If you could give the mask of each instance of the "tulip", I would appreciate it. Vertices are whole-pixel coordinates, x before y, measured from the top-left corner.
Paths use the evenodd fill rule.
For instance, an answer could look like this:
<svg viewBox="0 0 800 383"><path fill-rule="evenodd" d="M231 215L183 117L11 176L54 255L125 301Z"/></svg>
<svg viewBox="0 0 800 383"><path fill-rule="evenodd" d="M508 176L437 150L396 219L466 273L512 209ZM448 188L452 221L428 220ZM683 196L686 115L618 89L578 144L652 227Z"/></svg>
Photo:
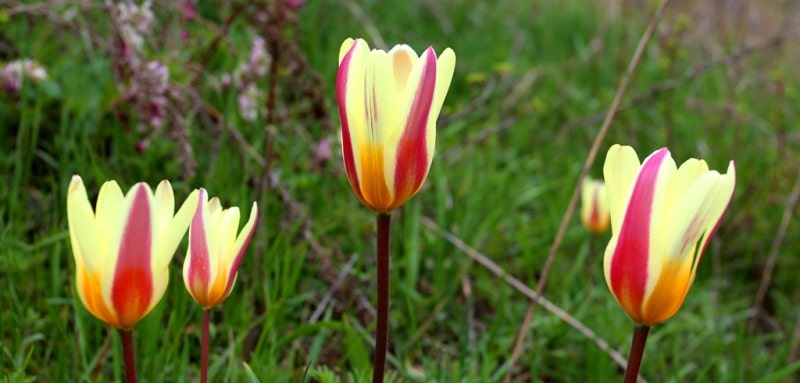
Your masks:
<svg viewBox="0 0 800 383"><path fill-rule="evenodd" d="M359 200L377 213L377 317L373 377L373 383L383 382L388 339L389 253L390 212L402 205L419 190L426 178L432 162L435 144L436 122L452 78L455 64L455 53L447 47L438 58L432 47L427 48L420 57L408 45L397 45L388 52L381 50L371 50L363 39L346 39L340 48L336 92L341 122L341 137L343 158L347 177Z"/></svg>
<svg viewBox="0 0 800 383"><path fill-rule="evenodd" d="M210 309L222 303L230 294L234 286L241 261L254 232L258 214L257 203L253 203L248 221L237 237L240 214L238 207L223 209L217 197L209 201L206 190L201 188L199 192L199 201L189 230L189 246L183 268L183 278L187 291L203 309L201 352L201 383L208 382L208 364Z"/></svg>
<svg viewBox="0 0 800 383"><path fill-rule="evenodd" d="M258 211L257 204L253 203L248 220L241 232L237 235L240 213L238 207L223 209L217 197L209 201L207 193L202 187L199 192L199 200L189 233L189 246L183 268L183 279L189 294L205 309L210 309L222 303L230 294L236 281L239 265L255 230Z"/></svg>
<svg viewBox="0 0 800 383"><path fill-rule="evenodd" d="M187 228L197 201L196 191L190 195L173 218L174 198L170 183L165 180L159 184L154 195L147 183L136 183L125 196L115 181L105 182L98 195L95 212L90 204L82 179L75 174L70 183L67 200L69 230L76 267L76 277L78 294L85 307L98 319L118 329L129 329L150 312L163 296L168 284L168 266Z"/></svg>
<svg viewBox="0 0 800 383"><path fill-rule="evenodd" d="M397 45L388 52L381 50L371 50L363 39L346 39L340 48L340 65L337 77L336 91L342 128L341 139L346 174L359 200L377 212L390 212L403 204L420 189L429 171L433 157L436 133L436 122L452 78L455 64L455 53L447 47L438 59L432 47L427 48L420 58L408 45Z"/></svg>
<svg viewBox="0 0 800 383"><path fill-rule="evenodd" d="M636 324L634 335L632 357L635 361L629 365L626 381L635 381L649 327L667 320L679 310L693 282L703 253L714 234L731 200L735 185L735 168L732 160L725 174L710 170L704 160L689 159L678 168L666 147L655 151L640 164L637 154L631 147L615 145L609 149L604 166L604 175L607 188L612 231L612 237L605 252L604 263L605 276L609 289L618 303Z"/></svg>
<svg viewBox="0 0 800 383"><path fill-rule="evenodd" d="M588 178L582 182L581 193L581 220L583 224L589 232L595 235L602 233L608 228L610 218L608 208L607 190L605 184L601 181Z"/></svg>
<svg viewBox="0 0 800 383"><path fill-rule="evenodd" d="M89 312L102 321L120 330L122 335L126 357L126 373L130 374L128 356L132 359L132 349L131 330L135 324L148 314L163 296L168 284L168 266L188 226L197 202L197 192L192 192L174 216L174 200L172 188L168 181L161 181L154 194L146 183L136 183L125 196L115 181L106 182L101 188L94 211L91 206L81 177L74 175L69 186L67 200L67 210L69 231L76 267L76 285L80 299ZM135 373L128 375L128 381L135 381Z"/></svg>

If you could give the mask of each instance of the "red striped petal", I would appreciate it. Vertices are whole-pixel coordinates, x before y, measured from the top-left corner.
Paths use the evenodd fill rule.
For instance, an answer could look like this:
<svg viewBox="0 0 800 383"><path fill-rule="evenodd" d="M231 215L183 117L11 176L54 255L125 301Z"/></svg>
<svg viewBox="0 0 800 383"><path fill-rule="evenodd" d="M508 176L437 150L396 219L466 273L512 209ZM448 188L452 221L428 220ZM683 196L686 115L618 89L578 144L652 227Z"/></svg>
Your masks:
<svg viewBox="0 0 800 383"><path fill-rule="evenodd" d="M224 296L227 297L233 287L234 283L236 279L236 275L241 264L241 262L255 231L256 225L258 221L258 216L256 215L253 219L253 224L249 228L248 233L240 233L239 236L246 235L246 238L243 242L233 260L232 268L231 266L227 280L227 284ZM250 213L252 216L255 211L257 215L257 205L254 203ZM247 223L243 229L244 230L248 229Z"/></svg>
<svg viewBox="0 0 800 383"><path fill-rule="evenodd" d="M137 184L135 188L133 202L128 213L128 219L121 240L112 288L111 297L112 305L117 313L120 326L125 329L130 328L144 316L148 311L153 295L152 271L151 267L152 235L151 209L149 191L145 184Z"/></svg>
<svg viewBox="0 0 800 383"><path fill-rule="evenodd" d="M336 88L337 99L341 124L341 132L342 150L345 168L347 176L357 196L363 201L364 199L361 193L352 145L353 145L347 115L347 101L346 103L350 65L355 51L361 40L356 40L352 45L347 53L342 59L337 73Z"/></svg>
<svg viewBox="0 0 800 383"><path fill-rule="evenodd" d="M642 322L642 305L649 275L648 270L651 219L656 182L662 163L669 153L666 149L661 149L650 156L641 167L632 191L621 227L616 247L612 256L610 268L610 286L620 304L631 317L637 322Z"/></svg>
<svg viewBox="0 0 800 383"><path fill-rule="evenodd" d="M435 89L437 71L435 51L430 46L420 59L425 61L422 74L416 90L416 94L407 119L404 130L397 149L395 180L395 198L391 210L401 205L419 189L424 181L428 171L430 154L427 150L426 134L428 127L428 121ZM435 125L429 128L435 129Z"/></svg>
<svg viewBox="0 0 800 383"><path fill-rule="evenodd" d="M209 285L211 277L209 256L209 252L206 229L203 212L208 203L205 189L201 188L199 191L199 199L194 216L191 223L189 237L189 248L191 252L188 258L189 265L188 272L188 277L192 295L199 300L207 300Z"/></svg>

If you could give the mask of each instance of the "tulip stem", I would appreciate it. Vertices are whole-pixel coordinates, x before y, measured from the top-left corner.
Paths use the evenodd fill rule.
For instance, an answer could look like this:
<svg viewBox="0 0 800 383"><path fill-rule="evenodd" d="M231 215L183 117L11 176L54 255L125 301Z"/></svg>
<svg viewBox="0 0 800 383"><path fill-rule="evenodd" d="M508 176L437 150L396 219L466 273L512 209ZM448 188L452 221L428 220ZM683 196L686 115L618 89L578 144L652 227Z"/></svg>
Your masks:
<svg viewBox="0 0 800 383"><path fill-rule="evenodd" d="M591 272L594 266L596 248L597 246L597 239L598 235L594 233L591 233L590 236L589 249L587 259L587 266L586 270L587 276L587 284L591 284Z"/></svg>
<svg viewBox="0 0 800 383"><path fill-rule="evenodd" d="M590 291L593 285L593 272L595 265L595 251L597 243L597 239L598 235L594 233L590 233L589 247L585 265L584 270L585 279L584 280L586 297L590 296Z"/></svg>
<svg viewBox="0 0 800 383"><path fill-rule="evenodd" d="M391 217L388 213L377 213L377 319L375 345L373 368L373 383L382 383L384 380L384 374L388 344L388 325L389 303L389 267L390 263L389 256L390 229Z"/></svg>
<svg viewBox="0 0 800 383"><path fill-rule="evenodd" d="M125 370L125 379L126 383L136 383L137 381L135 362L135 358L133 338L133 329L128 330L120 329L119 332L121 338Z"/></svg>
<svg viewBox="0 0 800 383"><path fill-rule="evenodd" d="M635 325L632 340L632 344L624 379L624 383L636 383L641 363L646 342L650 327L642 325Z"/></svg>
<svg viewBox="0 0 800 383"><path fill-rule="evenodd" d="M204 308L202 316L202 327L201 350L201 374L200 379L201 383L206 383L208 380L208 368L209 346L209 338L210 316L210 310Z"/></svg>

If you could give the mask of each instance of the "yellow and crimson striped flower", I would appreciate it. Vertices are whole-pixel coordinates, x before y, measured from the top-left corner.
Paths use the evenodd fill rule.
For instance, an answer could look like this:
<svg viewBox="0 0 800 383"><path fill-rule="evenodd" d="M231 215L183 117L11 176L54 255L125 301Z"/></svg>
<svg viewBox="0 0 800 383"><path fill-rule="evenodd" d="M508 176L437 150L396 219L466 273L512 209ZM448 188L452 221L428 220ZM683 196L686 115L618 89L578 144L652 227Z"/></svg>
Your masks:
<svg viewBox="0 0 800 383"><path fill-rule="evenodd" d="M235 283L240 263L254 232L258 213L257 204L253 203L248 221L237 236L240 214L239 207L223 209L217 197L209 201L206 191L201 188L199 200L189 233L189 246L183 268L184 283L190 295L205 309L209 309L219 304L227 298Z"/></svg>
<svg viewBox="0 0 800 383"><path fill-rule="evenodd" d="M640 164L637 154L631 147L615 145L609 149L604 166L604 176L608 191L612 236L604 256L604 270L607 283L615 299L634 321L640 325L649 326L663 322L673 316L681 306L693 282L702 254L716 230L732 197L735 185L735 168L732 160L725 174L710 170L704 160L689 159L678 168L666 147L655 151Z"/></svg>
<svg viewBox="0 0 800 383"><path fill-rule="evenodd" d="M197 192L192 192L174 217L174 200L172 188L168 181L161 181L154 194L146 183L136 183L125 196L115 181L107 182L101 187L94 211L91 206L81 177L74 175L69 186L67 200L68 225L76 267L76 281L78 294L85 307L98 319L118 329L129 329L150 312L163 296L168 284L168 266L189 225L197 200Z"/></svg>
<svg viewBox="0 0 800 383"><path fill-rule="evenodd" d="M607 190L603 181L591 179L587 177L582 183L582 190L581 220L584 226L593 234L600 234L608 229L610 218L608 208L608 203Z"/></svg>
<svg viewBox="0 0 800 383"><path fill-rule="evenodd" d="M340 48L340 65L337 77L336 91L342 128L341 133L342 148L346 173L355 193L362 202L377 212L390 212L403 204L420 189L429 171L435 147L436 122L451 81L455 64L455 53L447 47L438 58L432 47L427 48L420 58L408 45L397 45L388 52L381 50L371 50L363 39L347 39Z"/></svg>

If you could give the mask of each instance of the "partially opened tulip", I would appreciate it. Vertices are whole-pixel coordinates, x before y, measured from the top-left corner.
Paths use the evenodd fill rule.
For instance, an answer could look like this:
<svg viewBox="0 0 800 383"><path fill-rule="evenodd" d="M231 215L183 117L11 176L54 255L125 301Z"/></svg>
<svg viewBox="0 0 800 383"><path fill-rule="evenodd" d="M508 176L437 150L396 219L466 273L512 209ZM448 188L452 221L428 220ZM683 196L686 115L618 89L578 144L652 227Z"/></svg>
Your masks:
<svg viewBox="0 0 800 383"><path fill-rule="evenodd" d="M146 183L137 183L124 195L115 181L106 182L101 188L93 211L81 178L75 174L69 186L67 200L68 225L76 267L76 284L79 297L89 312L102 321L120 330L126 361L126 375L129 382L135 381L135 370L133 363L132 327L150 312L163 296L168 284L168 266L187 229L197 202L197 192L192 192L175 215L173 191L168 181L162 181L154 193Z"/></svg>
<svg viewBox="0 0 800 383"><path fill-rule="evenodd" d="M230 294L235 284L240 263L255 230L258 212L257 203L253 203L248 220L237 236L240 217L239 207L223 209L218 198L212 198L209 202L207 192L201 188L199 192L199 200L189 233L189 246L183 268L184 283L189 293L203 308L203 319L201 353L201 383L207 382L210 310L224 301Z"/></svg>
<svg viewBox="0 0 800 383"><path fill-rule="evenodd" d="M377 213L378 237L378 292L376 344L374 359L373 382L382 382L388 341L388 302L389 240L390 212L402 205L420 189L427 176L433 159L436 134L436 123L451 81L455 64L455 53L447 47L438 58L432 46L419 55L407 45L397 45L388 52L370 48L363 39L346 39L340 48L336 92L341 122L341 140L345 170L349 181L358 199Z"/></svg>
<svg viewBox="0 0 800 383"><path fill-rule="evenodd" d="M608 229L610 218L608 207L607 189L604 182L600 180L596 180L586 177L581 184L581 221L590 234L588 254L586 261L587 266L585 271L587 283L586 284L587 288L592 285L591 282L596 249L596 243L599 235Z"/></svg>
<svg viewBox="0 0 800 383"><path fill-rule="evenodd" d="M240 263L255 230L258 212L257 203L253 203L248 220L241 231L237 234L240 217L239 207L223 209L218 198L214 197L209 202L207 192L201 188L199 192L199 201L190 227L188 252L183 268L183 276L186 287L191 296L206 310L217 306L228 297L234 287Z"/></svg>
<svg viewBox="0 0 800 383"><path fill-rule="evenodd" d="M605 277L610 290L616 300L636 324L631 355L625 381L635 382L649 327L667 320L679 310L693 282L703 253L714 234L732 198L736 177L734 164L732 160L725 175L710 169L704 160L689 159L678 168L666 147L655 151L640 164L637 154L631 147L615 145L609 149L604 166L604 174L608 192L612 237L605 252L604 263Z"/></svg>
<svg viewBox="0 0 800 383"><path fill-rule="evenodd" d="M602 233L608 229L610 218L608 207L607 189L603 181L587 178L582 182L581 189L581 220L583 224L589 232L595 235Z"/></svg>

